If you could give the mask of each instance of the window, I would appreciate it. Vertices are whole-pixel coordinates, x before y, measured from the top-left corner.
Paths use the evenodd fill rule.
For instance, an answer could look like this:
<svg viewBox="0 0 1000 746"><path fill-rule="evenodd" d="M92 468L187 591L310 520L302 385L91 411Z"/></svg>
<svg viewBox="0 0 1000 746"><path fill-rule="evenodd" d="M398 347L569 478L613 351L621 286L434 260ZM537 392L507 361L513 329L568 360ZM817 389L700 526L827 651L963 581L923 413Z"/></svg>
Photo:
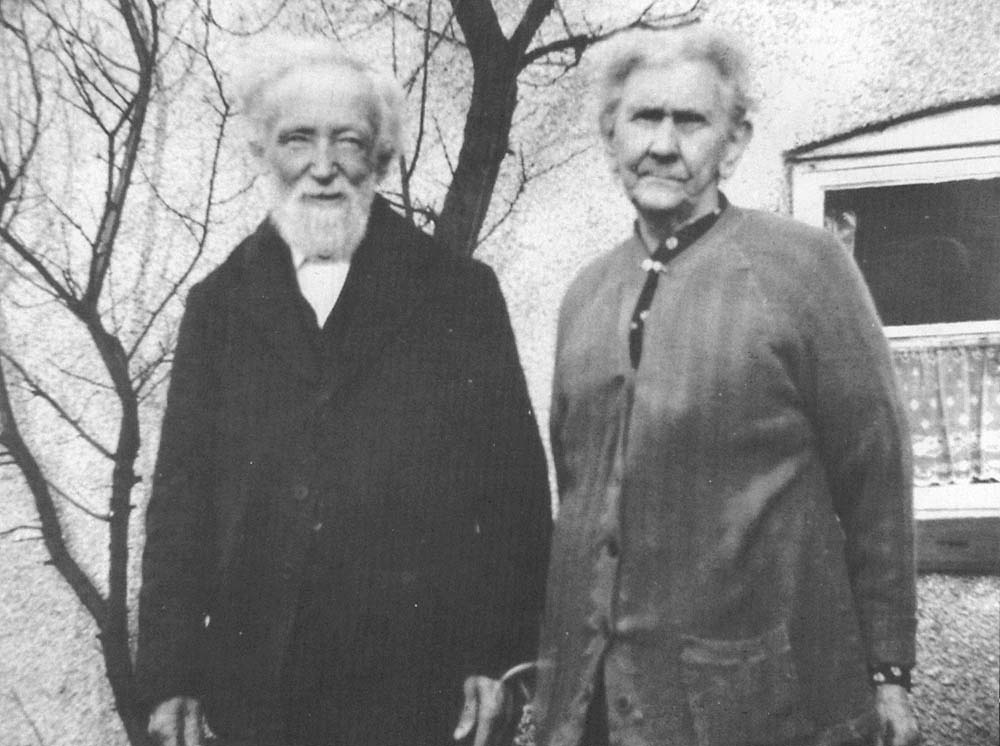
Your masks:
<svg viewBox="0 0 1000 746"><path fill-rule="evenodd" d="M923 536L919 550L924 568L1000 570L1000 145L1000 102L993 102L925 115L847 135L788 153L792 176L793 213L800 219L835 232L859 264L886 328L913 434L916 508Z"/></svg>
<svg viewBox="0 0 1000 746"><path fill-rule="evenodd" d="M871 290L884 325L897 326L1000 320L1000 178L863 188L827 190L824 202L825 224L839 234L854 255Z"/></svg>

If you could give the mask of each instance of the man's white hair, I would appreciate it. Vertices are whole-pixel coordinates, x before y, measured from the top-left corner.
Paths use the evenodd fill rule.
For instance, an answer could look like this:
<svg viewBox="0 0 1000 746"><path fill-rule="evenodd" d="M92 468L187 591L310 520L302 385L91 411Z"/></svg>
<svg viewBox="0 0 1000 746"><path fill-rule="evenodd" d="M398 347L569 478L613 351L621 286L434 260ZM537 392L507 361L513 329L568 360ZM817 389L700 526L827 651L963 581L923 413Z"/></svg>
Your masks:
<svg viewBox="0 0 1000 746"><path fill-rule="evenodd" d="M595 80L597 91L597 117L600 134L606 141L611 138L625 83L629 76L639 68L664 67L683 61L705 62L712 66L719 76L733 126L745 121L753 105L753 100L749 92L749 66L748 59L740 44L727 32L704 23L698 23L665 30L628 30L615 35L595 49Z"/></svg>
<svg viewBox="0 0 1000 746"><path fill-rule="evenodd" d="M363 60L349 53L336 41L323 38L298 37L290 35L272 35L254 45L233 72L232 79L238 101L243 114L249 119L253 129L253 138L264 138L270 125L269 118L274 115L268 95L275 85L292 72L305 68L328 68L333 75L346 70L362 76L367 83L367 91L373 105L373 127L376 134L373 150L376 172L380 178L387 172L392 162L402 151L404 94L400 85L392 76L377 69Z"/></svg>

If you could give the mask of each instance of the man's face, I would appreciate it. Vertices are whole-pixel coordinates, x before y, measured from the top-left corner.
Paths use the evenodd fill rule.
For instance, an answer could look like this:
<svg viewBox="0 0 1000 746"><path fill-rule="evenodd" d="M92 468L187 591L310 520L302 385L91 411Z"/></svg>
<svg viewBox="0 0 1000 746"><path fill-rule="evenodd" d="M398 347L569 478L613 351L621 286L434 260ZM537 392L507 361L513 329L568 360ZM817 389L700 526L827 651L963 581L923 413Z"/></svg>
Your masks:
<svg viewBox="0 0 1000 746"><path fill-rule="evenodd" d="M640 215L649 222L680 223L706 214L716 208L718 180L732 173L749 137L749 125L733 127L719 76L710 64L700 61L679 61L670 65L637 69L626 79L612 134L607 143L607 150L615 171Z"/></svg>
<svg viewBox="0 0 1000 746"><path fill-rule="evenodd" d="M354 187L373 177L372 151L375 134L371 119L371 101L362 78L350 69L332 73L329 68L303 68L290 73L275 84L268 97L270 113L265 124L265 135L257 150L276 179L280 198L296 192L301 199L336 202Z"/></svg>
<svg viewBox="0 0 1000 746"><path fill-rule="evenodd" d="M377 180L373 157L375 130L372 123L370 95L361 76L350 70L332 71L328 68L305 68L292 72L275 84L268 97L270 115L264 123L264 137L256 146L256 152L271 172L278 199L272 215L285 239L298 251L307 256L321 255L348 259L364 234Z"/></svg>

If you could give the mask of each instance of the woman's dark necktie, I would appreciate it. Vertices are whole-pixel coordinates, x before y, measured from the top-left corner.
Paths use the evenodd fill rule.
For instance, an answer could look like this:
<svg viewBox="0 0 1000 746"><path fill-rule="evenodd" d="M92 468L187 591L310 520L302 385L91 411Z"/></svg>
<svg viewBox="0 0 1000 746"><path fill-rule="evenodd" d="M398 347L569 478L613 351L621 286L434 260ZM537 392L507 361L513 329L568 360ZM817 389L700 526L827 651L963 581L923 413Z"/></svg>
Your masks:
<svg viewBox="0 0 1000 746"><path fill-rule="evenodd" d="M629 351L632 368L637 370L641 357L645 324L655 292L660 274L664 272L667 264L692 244L712 227L727 204L720 193L720 207L715 211L698 219L692 223L684 226L673 235L667 238L661 246L656 249L650 257L643 260L641 266L648 273L631 318L629 332Z"/></svg>

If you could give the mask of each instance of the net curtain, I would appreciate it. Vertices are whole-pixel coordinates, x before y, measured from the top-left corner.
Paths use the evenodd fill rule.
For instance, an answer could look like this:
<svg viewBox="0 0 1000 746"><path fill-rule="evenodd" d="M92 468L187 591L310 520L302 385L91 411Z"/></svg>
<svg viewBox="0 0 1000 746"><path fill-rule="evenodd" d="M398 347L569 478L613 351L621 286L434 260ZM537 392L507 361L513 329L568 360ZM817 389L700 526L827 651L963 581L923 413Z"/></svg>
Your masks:
<svg viewBox="0 0 1000 746"><path fill-rule="evenodd" d="M923 339L917 344L894 345L893 354L895 366L911 427L916 486L956 484L1000 480L1000 334L970 342L942 339Z"/></svg>

